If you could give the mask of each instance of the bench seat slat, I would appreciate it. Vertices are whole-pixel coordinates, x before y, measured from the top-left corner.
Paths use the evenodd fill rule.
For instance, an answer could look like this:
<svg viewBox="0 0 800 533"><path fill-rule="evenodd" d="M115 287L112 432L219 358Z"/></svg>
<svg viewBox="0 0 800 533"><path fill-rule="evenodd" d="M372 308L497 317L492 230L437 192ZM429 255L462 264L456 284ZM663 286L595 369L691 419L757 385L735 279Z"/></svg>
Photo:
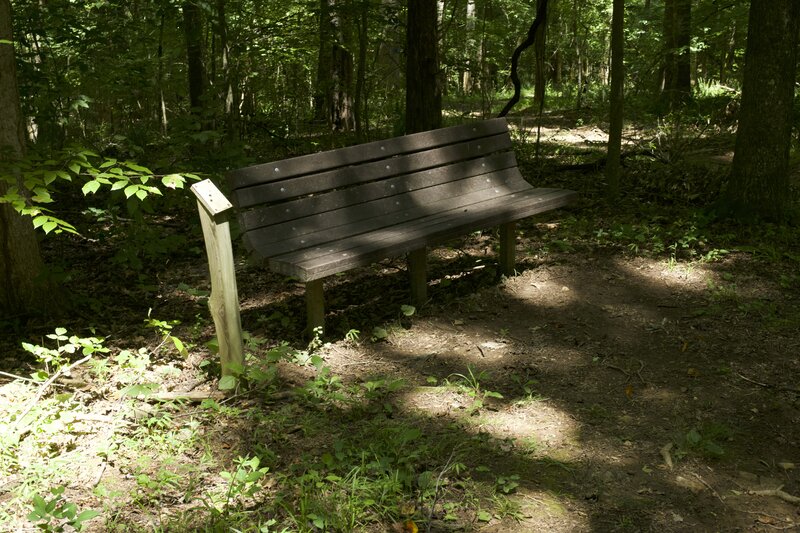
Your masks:
<svg viewBox="0 0 800 533"><path fill-rule="evenodd" d="M351 187L359 184L450 164L483 156L502 150L509 150L511 146L509 136L505 134L446 146L439 148L381 160L353 167L348 167L254 186L235 190L233 195L234 203L240 210L256 205L281 201L344 187Z"/></svg>
<svg viewBox="0 0 800 533"><path fill-rule="evenodd" d="M339 209L353 205L365 203L394 195L434 186L452 181L454 175L465 179L478 175L516 167L517 163L513 152L503 152L491 155L486 158L467 161L383 180L364 184L356 188L341 189L285 202L278 207L270 205L252 209L241 212L239 218L240 228L245 232Z"/></svg>
<svg viewBox="0 0 800 533"><path fill-rule="evenodd" d="M318 279L359 266L363 266L384 258L393 257L464 234L477 228L485 228L512 221L566 205L572 201L577 194L572 191L553 189L530 189L490 200L472 206L465 211L443 212L389 228L332 242L323 247L292 252L268 259L269 267L278 272L296 277L302 281Z"/></svg>
<svg viewBox="0 0 800 533"><path fill-rule="evenodd" d="M362 163L406 153L422 151L463 141L508 132L505 119L493 119L441 130L428 131L387 140L373 142L345 148L297 157L270 163L253 166L233 171L228 175L231 188L236 189L270 181L281 180L306 174L315 174L339 167Z"/></svg>
<svg viewBox="0 0 800 533"><path fill-rule="evenodd" d="M246 245L264 258L304 248L309 248L320 244L370 232L442 212L453 212L493 198L506 197L514 193L530 189L530 185L522 179L517 169L509 169L500 174L483 175L386 199L379 200L366 205L353 206L321 215L249 232L245 237Z"/></svg>

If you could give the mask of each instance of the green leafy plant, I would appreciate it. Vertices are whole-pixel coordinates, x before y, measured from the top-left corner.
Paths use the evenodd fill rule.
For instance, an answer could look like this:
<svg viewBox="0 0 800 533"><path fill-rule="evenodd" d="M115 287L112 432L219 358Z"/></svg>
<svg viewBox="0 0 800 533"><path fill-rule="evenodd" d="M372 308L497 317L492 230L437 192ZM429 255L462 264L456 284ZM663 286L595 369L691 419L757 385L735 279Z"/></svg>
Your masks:
<svg viewBox="0 0 800 533"><path fill-rule="evenodd" d="M44 369L38 371L33 374L34 379L43 381L49 377L52 373L56 373L67 367L70 362L70 357L76 354L81 354L85 357L89 357L96 353L107 353L109 349L102 347L102 338L92 337L83 338L73 335L68 337L66 328L56 328L54 333L46 335L47 338L56 341L57 348L49 348L28 343L22 343L22 348L34 355L39 363L44 365Z"/></svg>
<svg viewBox="0 0 800 533"><path fill-rule="evenodd" d="M486 398L493 398L501 399L504 397L500 393L483 388L481 382L489 378L489 373L483 370L477 372L473 365L467 365L467 374L456 373L450 374L447 379L449 383L452 378L456 378L455 385L466 392L466 394L472 398L473 402L470 408L470 412L474 413L483 408Z"/></svg>
<svg viewBox="0 0 800 533"><path fill-rule="evenodd" d="M239 498L251 497L261 489L259 482L268 472L269 468L260 466L260 458L256 456L252 457L244 457L240 456L234 461L235 469L231 471L223 471L219 474L227 483L227 489L223 495L209 495L210 506L215 512L227 514L233 501Z"/></svg>
<svg viewBox="0 0 800 533"><path fill-rule="evenodd" d="M151 316L152 308L148 312L148 317L145 321L146 326L153 328L162 336L162 340L158 347L153 351L158 352L165 343L171 342L180 355L186 357L188 354L188 350L183 342L177 337L172 334L173 328L181 322L177 320L167 321L156 319Z"/></svg>
<svg viewBox="0 0 800 533"><path fill-rule="evenodd" d="M33 218L33 225L46 233L78 232L73 225L54 216L53 211L43 206L54 202L55 185L58 181L71 183L74 179L84 181L80 191L86 196L105 188L112 192L120 191L126 199L137 199L142 202L152 195L163 196L163 189L183 189L187 180L199 180L198 176L191 174L157 174L148 168L131 161L103 157L91 150L74 146L65 149L56 151L47 157L32 152L24 159L6 163L0 168L0 179L8 184L8 189L0 199L0 203L9 203L18 213ZM21 178L24 190L19 189L17 177Z"/></svg>
<svg viewBox="0 0 800 533"><path fill-rule="evenodd" d="M99 511L88 509L79 512L77 505L66 500L63 496L65 490L64 486L50 488L51 498L47 500L39 494L33 495L32 510L28 516L28 520L35 523L37 528L47 532L62 532L70 530L81 531L86 522L99 515Z"/></svg>

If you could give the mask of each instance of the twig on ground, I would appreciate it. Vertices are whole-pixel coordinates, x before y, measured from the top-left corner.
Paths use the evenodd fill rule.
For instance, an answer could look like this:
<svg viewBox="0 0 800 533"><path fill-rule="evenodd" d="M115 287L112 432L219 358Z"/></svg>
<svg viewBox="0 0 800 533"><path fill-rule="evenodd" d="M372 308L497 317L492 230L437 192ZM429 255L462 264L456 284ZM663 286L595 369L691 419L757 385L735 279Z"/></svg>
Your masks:
<svg viewBox="0 0 800 533"><path fill-rule="evenodd" d="M693 476L696 478L711 491L714 496L724 505L728 505L726 503L716 490L697 473L693 473Z"/></svg>
<svg viewBox="0 0 800 533"><path fill-rule="evenodd" d="M648 385L648 382L642 377L641 372L646 364L641 360L639 360L640 366L636 373L643 385Z"/></svg>
<svg viewBox="0 0 800 533"><path fill-rule="evenodd" d="M619 367L609 364L605 364L605 367L611 369L616 370L622 373L626 376L626 383L631 380L630 379L631 376L630 376L629 372Z"/></svg>
<svg viewBox="0 0 800 533"><path fill-rule="evenodd" d="M7 377L12 379L25 381L30 382L35 382L35 380L28 378L27 378L13 374L1 371L0 370L0 375Z"/></svg>
<svg viewBox="0 0 800 533"><path fill-rule="evenodd" d="M34 398L26 407L16 420L14 426L15 429L39 401L52 384L62 375L69 374L71 370L91 359L92 355L91 354L65 367L59 368L51 377L40 386L39 390Z"/></svg>
<svg viewBox="0 0 800 533"><path fill-rule="evenodd" d="M746 381L764 388L773 389L780 392L791 392L796 394L800 394L800 389L796 388L788 387L783 387L768 383L763 383L752 379L748 377L737 371L736 372L737 376Z"/></svg>

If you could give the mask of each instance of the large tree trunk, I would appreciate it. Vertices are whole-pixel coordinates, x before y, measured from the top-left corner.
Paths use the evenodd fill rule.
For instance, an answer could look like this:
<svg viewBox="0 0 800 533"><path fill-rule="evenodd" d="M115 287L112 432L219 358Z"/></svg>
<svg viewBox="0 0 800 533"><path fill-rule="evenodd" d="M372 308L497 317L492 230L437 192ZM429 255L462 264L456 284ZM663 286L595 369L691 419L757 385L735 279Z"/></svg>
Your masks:
<svg viewBox="0 0 800 533"><path fill-rule="evenodd" d="M438 51L437 8L436 0L408 0L408 13L406 47L406 99L405 128L406 134L440 128L442 121L442 99Z"/></svg>
<svg viewBox="0 0 800 533"><path fill-rule="evenodd" d="M665 0L663 37L664 45L664 60L662 86L662 95L666 105L671 109L688 101L691 97L691 70L690 55L691 33L691 0Z"/></svg>
<svg viewBox="0 0 800 533"><path fill-rule="evenodd" d="M202 15L200 7L195 0L185 0L182 7L187 54L187 63L190 105L192 112L200 115L203 105L202 98L205 91L206 73L203 58L202 25Z"/></svg>
<svg viewBox="0 0 800 533"><path fill-rule="evenodd" d="M779 221L785 216L789 195L789 155L793 118L794 87L796 71L798 27L800 23L800 3L796 0L751 0L742 93L742 100L731 179L723 199L723 209L742 220L757 217Z"/></svg>
<svg viewBox="0 0 800 533"><path fill-rule="evenodd" d="M53 300L44 286L35 282L42 269L42 262L34 229L29 217L20 216L9 204L0 203L0 318L21 315L33 310L45 310L45 304ZM1 41L12 41L11 5L9 0L0 0L0 157L19 158L23 156L25 134L24 123L20 110L13 45ZM9 184L0 179L0 196L6 193ZM22 182L18 180L17 186L23 191Z"/></svg>
<svg viewBox="0 0 800 533"><path fill-rule="evenodd" d="M610 124L605 175L607 183L607 195L611 201L616 199L619 193L621 166L620 162L623 119L623 93L624 65L623 61L624 51L624 0L613 0L613 8L611 36Z"/></svg>

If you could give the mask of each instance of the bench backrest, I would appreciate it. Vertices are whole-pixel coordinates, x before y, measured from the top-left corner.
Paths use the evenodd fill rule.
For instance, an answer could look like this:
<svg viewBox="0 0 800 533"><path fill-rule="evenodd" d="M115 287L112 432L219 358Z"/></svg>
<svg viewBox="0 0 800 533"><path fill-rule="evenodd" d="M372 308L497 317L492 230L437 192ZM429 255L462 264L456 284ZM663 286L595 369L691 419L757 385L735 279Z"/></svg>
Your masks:
<svg viewBox="0 0 800 533"><path fill-rule="evenodd" d="M518 171L505 119L495 119L465 125L424 132L240 169L229 173L228 177L245 242L255 254L265 259L301 248L314 246L327 239L342 238L434 212L484 200L488 197L530 188Z"/></svg>

